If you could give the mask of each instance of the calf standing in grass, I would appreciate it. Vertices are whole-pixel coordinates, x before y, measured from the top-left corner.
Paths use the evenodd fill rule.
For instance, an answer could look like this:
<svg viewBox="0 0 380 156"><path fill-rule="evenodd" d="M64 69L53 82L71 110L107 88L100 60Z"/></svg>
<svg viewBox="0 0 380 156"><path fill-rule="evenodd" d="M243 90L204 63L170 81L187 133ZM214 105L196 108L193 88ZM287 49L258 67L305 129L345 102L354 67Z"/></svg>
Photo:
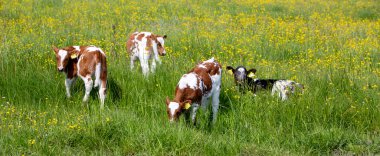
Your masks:
<svg viewBox="0 0 380 156"><path fill-rule="evenodd" d="M71 98L70 89L71 85L73 84L78 76L84 81L86 92L82 102L88 102L89 96L93 86L95 87L99 87L100 108L103 109L106 94L107 72L106 54L99 48L94 46L71 46L59 49L53 45L53 49L55 52L57 63L58 71L66 73L66 78L65 82L66 90L67 97ZM93 83L92 76L95 75L95 83Z"/></svg>
<svg viewBox="0 0 380 156"><path fill-rule="evenodd" d="M272 94L273 96L275 92L279 92L279 97L283 99L281 100L286 100L288 96L290 93L294 93L295 87L296 86L302 88L304 87L300 84L290 80L267 79L256 79L250 78L254 76L255 76L256 70L257 69L251 69L247 71L245 67L241 66L238 66L235 70L232 66L227 66L226 69L232 72L234 76L236 85L238 86L240 91L243 91L248 90L253 91L254 95L255 96L256 96L256 92L261 89L272 89Z"/></svg>
<svg viewBox="0 0 380 156"><path fill-rule="evenodd" d="M167 96L166 102L167 112L170 122L178 120L179 116L184 112L186 113L186 119L189 120L189 114L194 125L196 122L196 114L198 109L200 105L205 109L208 104L209 98L212 97L212 117L213 123L216 121L219 104L219 98L221 87L221 79L222 69L220 64L212 58L199 64L189 72L183 75L179 81L176 88L175 95L174 99L171 101Z"/></svg>
<svg viewBox="0 0 380 156"><path fill-rule="evenodd" d="M160 65L161 63L161 59L160 61L159 55L164 56L166 53L164 46L164 40L165 40L167 36L166 35L162 36L156 35L150 32L136 32L132 34L131 34L127 42L126 43L126 48L130 55L130 66L132 70L134 67L134 63L137 58L139 58L143 74L147 76L149 72L149 58L150 60L152 56L153 57L151 65L151 70L152 74L155 70L156 66L156 61L158 61Z"/></svg>

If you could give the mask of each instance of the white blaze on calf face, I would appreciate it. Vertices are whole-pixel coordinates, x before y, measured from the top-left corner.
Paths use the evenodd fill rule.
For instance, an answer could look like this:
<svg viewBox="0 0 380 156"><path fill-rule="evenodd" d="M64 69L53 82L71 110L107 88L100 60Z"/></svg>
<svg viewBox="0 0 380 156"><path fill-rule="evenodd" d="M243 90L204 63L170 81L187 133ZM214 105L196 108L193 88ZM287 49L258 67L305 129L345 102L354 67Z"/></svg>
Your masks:
<svg viewBox="0 0 380 156"><path fill-rule="evenodd" d="M168 106L168 107L170 111L170 120L173 120L174 118L175 113L178 108L179 110L179 103L175 102L170 102Z"/></svg>
<svg viewBox="0 0 380 156"><path fill-rule="evenodd" d="M164 38L162 37L157 37L158 42L161 44L162 48L164 48ZM164 51L161 53L165 55L166 53L165 48Z"/></svg>
<svg viewBox="0 0 380 156"><path fill-rule="evenodd" d="M159 37L157 38L158 42L160 42L161 45L164 46L164 41L163 37Z"/></svg>
<svg viewBox="0 0 380 156"><path fill-rule="evenodd" d="M59 50L58 54L60 57L60 65L58 67L59 70L63 70L64 66L63 65L64 60L65 60L68 53L66 50Z"/></svg>
<svg viewBox="0 0 380 156"><path fill-rule="evenodd" d="M237 70L240 72L245 72L245 69L243 68L238 68Z"/></svg>
<svg viewBox="0 0 380 156"><path fill-rule="evenodd" d="M180 80L178 84L179 88L179 89L183 89L188 87L194 90L199 88L199 84L197 84L197 80L198 81L196 74L195 76L195 73L188 73L190 74L185 74Z"/></svg>

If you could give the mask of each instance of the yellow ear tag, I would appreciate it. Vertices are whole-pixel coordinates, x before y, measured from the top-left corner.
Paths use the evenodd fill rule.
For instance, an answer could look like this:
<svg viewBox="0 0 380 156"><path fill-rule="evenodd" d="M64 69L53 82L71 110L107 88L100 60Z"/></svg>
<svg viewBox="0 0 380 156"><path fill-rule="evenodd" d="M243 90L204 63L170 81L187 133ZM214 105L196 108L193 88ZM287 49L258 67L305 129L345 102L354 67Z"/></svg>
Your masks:
<svg viewBox="0 0 380 156"><path fill-rule="evenodd" d="M77 58L77 54L73 54L69 57L71 57L71 59L73 59Z"/></svg>
<svg viewBox="0 0 380 156"><path fill-rule="evenodd" d="M231 75L233 75L233 74L232 70L228 70L227 73Z"/></svg>
<svg viewBox="0 0 380 156"><path fill-rule="evenodd" d="M188 103L186 103L184 107L186 110L190 108L192 106Z"/></svg>
<svg viewBox="0 0 380 156"><path fill-rule="evenodd" d="M251 72L252 73L248 74L248 77L252 78L253 76L254 78L255 74Z"/></svg>

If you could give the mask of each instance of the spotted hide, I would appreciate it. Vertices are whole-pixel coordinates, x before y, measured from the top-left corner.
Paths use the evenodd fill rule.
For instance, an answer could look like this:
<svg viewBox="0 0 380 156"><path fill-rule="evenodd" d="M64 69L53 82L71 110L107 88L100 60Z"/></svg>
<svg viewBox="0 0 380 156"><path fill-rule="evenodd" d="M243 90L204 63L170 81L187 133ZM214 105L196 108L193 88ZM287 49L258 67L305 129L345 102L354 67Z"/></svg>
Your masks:
<svg viewBox="0 0 380 156"><path fill-rule="evenodd" d="M166 105L168 117L171 122L178 120L179 116L184 112L187 114L185 118L189 121L190 116L194 125L196 122L196 114L200 105L205 109L207 107L209 99L212 97L212 119L213 123L216 121L219 104L219 98L221 87L221 81L222 69L220 64L212 58L208 60L198 64L189 72L181 77L176 87L174 100L170 100L167 96L166 101Z"/></svg>

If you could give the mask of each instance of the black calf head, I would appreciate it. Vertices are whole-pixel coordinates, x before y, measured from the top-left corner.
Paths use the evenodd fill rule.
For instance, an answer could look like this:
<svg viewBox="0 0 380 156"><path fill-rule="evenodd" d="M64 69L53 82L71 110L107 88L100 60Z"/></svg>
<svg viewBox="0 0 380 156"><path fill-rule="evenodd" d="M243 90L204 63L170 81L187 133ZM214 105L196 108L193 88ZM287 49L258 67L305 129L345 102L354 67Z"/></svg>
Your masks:
<svg viewBox="0 0 380 156"><path fill-rule="evenodd" d="M254 76L256 72L256 69L253 68L247 71L245 67L243 66L238 66L235 70L233 67L229 66L226 67L227 71L232 71L233 75L234 75L235 83L238 84L242 84L248 81L249 78Z"/></svg>

